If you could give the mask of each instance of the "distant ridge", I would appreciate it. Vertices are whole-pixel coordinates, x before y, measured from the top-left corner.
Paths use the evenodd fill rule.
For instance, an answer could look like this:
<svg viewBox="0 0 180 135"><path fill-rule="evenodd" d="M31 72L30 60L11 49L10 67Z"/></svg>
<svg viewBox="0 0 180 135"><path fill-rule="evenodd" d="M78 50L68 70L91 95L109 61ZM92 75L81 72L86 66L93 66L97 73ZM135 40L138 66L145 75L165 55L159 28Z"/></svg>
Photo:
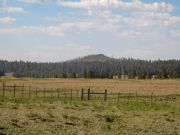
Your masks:
<svg viewBox="0 0 180 135"><path fill-rule="evenodd" d="M111 60L116 60L113 58L109 58L111 57L106 56L103 54L92 54L94 55L89 55L82 57L71 60L69 61L73 61L78 62L76 61L81 62L93 62L98 61L99 62L103 62Z"/></svg>

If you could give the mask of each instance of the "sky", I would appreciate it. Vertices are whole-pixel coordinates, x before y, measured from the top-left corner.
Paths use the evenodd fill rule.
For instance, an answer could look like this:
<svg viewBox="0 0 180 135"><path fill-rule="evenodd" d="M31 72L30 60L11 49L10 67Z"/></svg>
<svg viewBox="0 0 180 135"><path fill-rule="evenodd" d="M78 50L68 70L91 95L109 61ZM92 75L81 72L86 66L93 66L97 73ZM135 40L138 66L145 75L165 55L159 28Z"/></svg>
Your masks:
<svg viewBox="0 0 180 135"><path fill-rule="evenodd" d="M58 62L92 54L104 54L110 57L119 58L123 57L130 58L151 60L164 59L180 59L180 0L0 0L0 59L12 61L18 60L38 62Z"/></svg>

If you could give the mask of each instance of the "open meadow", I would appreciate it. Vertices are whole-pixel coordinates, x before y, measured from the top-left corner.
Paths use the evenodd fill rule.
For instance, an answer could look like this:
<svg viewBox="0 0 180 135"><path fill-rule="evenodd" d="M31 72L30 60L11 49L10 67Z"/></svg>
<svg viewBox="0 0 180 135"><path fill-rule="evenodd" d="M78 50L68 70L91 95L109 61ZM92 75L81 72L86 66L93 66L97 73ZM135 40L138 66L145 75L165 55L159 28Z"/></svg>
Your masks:
<svg viewBox="0 0 180 135"><path fill-rule="evenodd" d="M180 94L180 79L169 79L161 80L157 79L153 80L147 79L149 80L137 80L133 79L123 80L101 79L61 79L53 78L47 79L39 78L41 79L35 78L11 78L13 79L7 78L1 78L0 81L0 87L2 87L2 83L3 81L10 85L15 85L13 84L20 85L31 86L35 88L44 89L42 88L52 89L50 88L57 89L57 88L64 89L74 89L81 90L82 88L86 89L90 86L92 89L97 90L103 90L107 89L109 91L107 92L118 93L118 92L125 93L133 93L137 92L140 94L150 95L153 92L158 95L179 94Z"/></svg>
<svg viewBox="0 0 180 135"><path fill-rule="evenodd" d="M100 79L43 79L21 78L7 79L0 78L0 86L0 134L3 135L112 135L110 134L119 135L180 135L180 80L122 80ZM22 96L21 89L17 89L16 97L13 97L10 92L5 91L5 97L2 93L3 81L8 86L16 84L16 86L31 86L31 88L38 88L39 91L43 91L45 88L54 90L59 89L63 91L65 89L79 90L79 98L74 98L63 97L57 98L57 93L51 94L47 92L45 97L43 97L43 93L39 93L37 97L32 95L28 96L28 89L24 89L24 96ZM107 89L107 99L106 101L102 98L81 101L81 88L88 89L89 85L92 90L98 90L96 91ZM119 93L124 94L119 97L112 100L109 93L115 94ZM134 93L133 97L128 96L128 93Z"/></svg>

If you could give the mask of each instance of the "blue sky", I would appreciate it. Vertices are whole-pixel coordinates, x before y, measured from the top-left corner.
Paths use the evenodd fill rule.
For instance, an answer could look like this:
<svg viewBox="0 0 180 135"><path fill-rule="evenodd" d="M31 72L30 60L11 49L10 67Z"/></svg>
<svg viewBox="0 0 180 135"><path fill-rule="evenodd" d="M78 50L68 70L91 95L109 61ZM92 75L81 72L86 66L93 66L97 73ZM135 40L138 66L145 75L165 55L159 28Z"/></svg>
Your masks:
<svg viewBox="0 0 180 135"><path fill-rule="evenodd" d="M62 61L85 55L102 53L108 56L119 58L122 57L128 57L144 59L180 59L180 0L99 0L0 0L0 59L13 60L35 61L42 62L55 62Z"/></svg>

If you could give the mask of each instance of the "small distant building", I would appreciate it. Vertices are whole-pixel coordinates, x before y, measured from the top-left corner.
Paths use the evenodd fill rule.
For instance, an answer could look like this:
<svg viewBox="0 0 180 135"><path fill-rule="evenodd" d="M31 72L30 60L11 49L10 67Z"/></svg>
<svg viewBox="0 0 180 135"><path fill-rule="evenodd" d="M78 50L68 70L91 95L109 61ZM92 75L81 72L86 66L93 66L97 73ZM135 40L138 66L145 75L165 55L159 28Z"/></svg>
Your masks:
<svg viewBox="0 0 180 135"><path fill-rule="evenodd" d="M5 77L13 77L14 75L14 73L12 72L7 72L6 74L5 72Z"/></svg>
<svg viewBox="0 0 180 135"><path fill-rule="evenodd" d="M8 72L4 73L4 74L3 78L8 79L14 78L14 73L12 72Z"/></svg>
<svg viewBox="0 0 180 135"><path fill-rule="evenodd" d="M80 78L81 76L81 75L76 73L76 78Z"/></svg>
<svg viewBox="0 0 180 135"><path fill-rule="evenodd" d="M128 75L121 75L121 79L129 79Z"/></svg>
<svg viewBox="0 0 180 135"><path fill-rule="evenodd" d="M135 79L138 80L139 78L139 76L135 76Z"/></svg>
<svg viewBox="0 0 180 135"><path fill-rule="evenodd" d="M152 75L152 79L157 79L159 77L156 75Z"/></svg>
<svg viewBox="0 0 180 135"><path fill-rule="evenodd" d="M113 78L114 79L119 79L119 76L118 75L114 75Z"/></svg>

